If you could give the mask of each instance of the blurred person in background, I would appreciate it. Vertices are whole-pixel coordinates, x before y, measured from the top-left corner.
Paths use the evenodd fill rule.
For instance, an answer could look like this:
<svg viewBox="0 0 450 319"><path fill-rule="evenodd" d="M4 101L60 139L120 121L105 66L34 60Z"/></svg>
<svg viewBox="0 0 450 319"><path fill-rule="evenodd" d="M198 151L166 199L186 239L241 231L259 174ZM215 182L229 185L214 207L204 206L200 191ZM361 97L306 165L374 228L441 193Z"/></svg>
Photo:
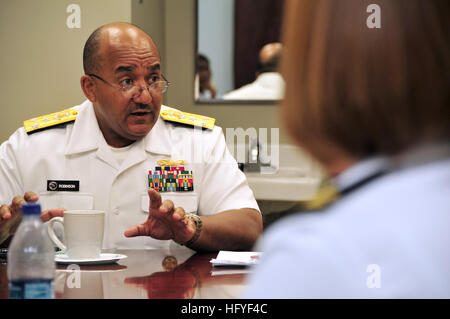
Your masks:
<svg viewBox="0 0 450 319"><path fill-rule="evenodd" d="M291 215L274 224L257 244L256 249L264 252L261 261L250 278L244 298L450 298L450 130L449 85L450 81L449 0L431 0L363 1L359 0L291 0L286 3L283 41L285 48L281 72L287 83L285 98L281 106L284 123L295 141L319 161L333 178L339 193L338 199L317 211ZM381 28L368 28L368 5L375 2L380 7Z"/></svg>
<svg viewBox="0 0 450 319"><path fill-rule="evenodd" d="M251 83L245 85L235 90L229 92L223 96L223 99L246 100L250 99L253 100L278 100L283 98L285 84L283 79L279 72L279 65L282 53L282 44L277 42L269 43L263 46L259 52L257 68L255 75L256 79Z"/></svg>
<svg viewBox="0 0 450 319"><path fill-rule="evenodd" d="M210 68L210 64L209 60L206 56L202 54L198 54L197 59L197 65L196 84L198 87L197 98L206 99L215 99L217 90L215 85L212 80L212 72Z"/></svg>

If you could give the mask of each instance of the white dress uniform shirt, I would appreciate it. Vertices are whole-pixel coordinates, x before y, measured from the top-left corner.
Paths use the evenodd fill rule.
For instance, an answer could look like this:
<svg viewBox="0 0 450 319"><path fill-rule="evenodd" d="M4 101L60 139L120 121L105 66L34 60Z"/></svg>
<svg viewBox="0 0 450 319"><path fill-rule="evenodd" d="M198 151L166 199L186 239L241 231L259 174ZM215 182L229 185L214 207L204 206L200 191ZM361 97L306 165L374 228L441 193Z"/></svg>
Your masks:
<svg viewBox="0 0 450 319"><path fill-rule="evenodd" d="M249 99L254 100L278 100L283 98L284 96L285 83L284 80L280 74L276 72L266 72L260 74L255 81L249 84L243 86L224 95L222 99L245 100Z"/></svg>
<svg viewBox="0 0 450 319"><path fill-rule="evenodd" d="M250 278L249 288L244 295L245 298L450 298L450 251L448 247L450 240L450 163L447 145L447 155L431 162L407 166L376 178L356 188L322 211L299 213L281 220L264 234L256 249L264 252L261 261ZM358 163L339 176L336 184L347 189L384 166L383 159L378 158Z"/></svg>
<svg viewBox="0 0 450 319"><path fill-rule="evenodd" d="M208 215L231 209L250 208L259 209L243 173L239 170L236 162L227 149L222 130L217 126L212 130L195 129L166 122L160 117L146 137L133 143L126 152L126 157L116 154L106 142L99 128L91 101L87 101L75 107L79 112L76 121L61 127L55 127L28 135L23 127L17 130L9 139L0 146L0 203L9 204L14 196L22 195L27 191L37 192L43 210L54 208L79 209L93 209L106 211L104 248L167 248L175 243L171 241L162 241L147 237L126 238L123 233L127 228L143 222L147 219L149 207L148 186L148 170L154 171L158 160L176 159L186 161L185 169L193 171L194 190L187 192L161 192L163 201L169 199L173 201L176 207L181 206L188 212L200 215ZM59 191L47 191L48 180L72 180L79 181L79 192ZM117 156L122 159L121 165L117 160Z"/></svg>

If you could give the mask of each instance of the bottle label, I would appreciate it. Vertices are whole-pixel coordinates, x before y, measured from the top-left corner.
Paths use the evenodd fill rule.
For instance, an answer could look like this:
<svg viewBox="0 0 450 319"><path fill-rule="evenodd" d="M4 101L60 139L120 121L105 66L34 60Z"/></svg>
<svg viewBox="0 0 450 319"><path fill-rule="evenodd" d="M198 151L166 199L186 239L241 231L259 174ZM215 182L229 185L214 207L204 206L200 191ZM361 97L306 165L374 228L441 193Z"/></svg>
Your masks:
<svg viewBox="0 0 450 319"><path fill-rule="evenodd" d="M53 292L53 280L49 279L27 279L23 280L13 280L9 282L9 299L51 299L54 297Z"/></svg>

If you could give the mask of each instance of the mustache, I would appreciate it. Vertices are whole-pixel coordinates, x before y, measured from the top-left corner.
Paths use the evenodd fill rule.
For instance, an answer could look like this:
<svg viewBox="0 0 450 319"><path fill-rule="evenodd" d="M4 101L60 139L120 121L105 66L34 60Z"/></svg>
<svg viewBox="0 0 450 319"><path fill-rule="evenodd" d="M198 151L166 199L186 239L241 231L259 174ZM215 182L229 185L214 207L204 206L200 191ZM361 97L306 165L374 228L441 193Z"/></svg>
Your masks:
<svg viewBox="0 0 450 319"><path fill-rule="evenodd" d="M130 112L133 112L139 110L143 110L152 111L152 109L150 105L146 104L139 103L139 104L134 105L131 110Z"/></svg>

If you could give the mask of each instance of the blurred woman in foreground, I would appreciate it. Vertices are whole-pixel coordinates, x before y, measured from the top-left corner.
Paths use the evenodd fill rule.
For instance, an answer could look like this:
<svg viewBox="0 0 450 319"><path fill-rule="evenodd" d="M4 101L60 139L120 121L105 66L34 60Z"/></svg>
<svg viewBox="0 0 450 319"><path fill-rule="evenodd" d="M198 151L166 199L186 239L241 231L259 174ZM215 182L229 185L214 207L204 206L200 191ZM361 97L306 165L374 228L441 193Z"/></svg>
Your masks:
<svg viewBox="0 0 450 319"><path fill-rule="evenodd" d="M250 277L249 288L244 297L249 298L450 298L450 139L450 93L449 0L369 0L291 0L286 2L284 33L285 54L282 63L282 72L287 84L285 96L281 109L287 129L298 144L318 160L334 178L341 198L319 211L298 214L284 218L266 232L255 249L263 252L261 263ZM381 28L369 28L367 7L374 2L380 7Z"/></svg>

